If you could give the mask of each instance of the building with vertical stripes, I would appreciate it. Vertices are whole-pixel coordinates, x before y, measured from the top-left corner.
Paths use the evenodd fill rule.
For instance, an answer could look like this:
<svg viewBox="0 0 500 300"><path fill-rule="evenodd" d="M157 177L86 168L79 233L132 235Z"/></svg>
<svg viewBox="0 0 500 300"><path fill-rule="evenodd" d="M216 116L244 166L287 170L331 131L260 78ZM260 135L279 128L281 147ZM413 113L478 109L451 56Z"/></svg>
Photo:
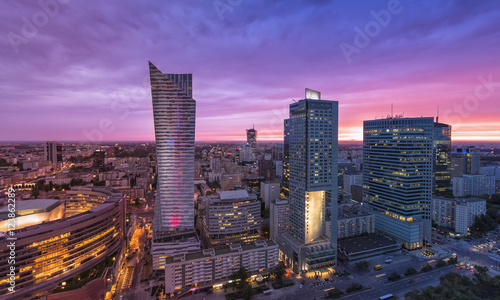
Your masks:
<svg viewBox="0 0 500 300"><path fill-rule="evenodd" d="M432 117L422 117L420 118L392 118L364 121L364 130L363 153L364 157L363 182L363 202L375 214L375 229L401 242L404 248L409 249L421 248L425 244L431 244L431 200L433 184L433 135L434 121Z"/></svg>
<svg viewBox="0 0 500 300"><path fill-rule="evenodd" d="M49 141L45 143L44 152L44 160L46 161L50 161L53 163L51 164L61 163L62 161L62 145L55 141Z"/></svg>

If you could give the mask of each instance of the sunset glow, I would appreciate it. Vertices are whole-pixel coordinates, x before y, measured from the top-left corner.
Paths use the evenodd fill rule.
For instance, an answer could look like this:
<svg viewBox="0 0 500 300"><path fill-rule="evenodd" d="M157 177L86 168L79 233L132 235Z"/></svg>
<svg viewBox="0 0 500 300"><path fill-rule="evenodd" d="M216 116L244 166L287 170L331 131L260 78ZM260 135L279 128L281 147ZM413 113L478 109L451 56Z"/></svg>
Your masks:
<svg viewBox="0 0 500 300"><path fill-rule="evenodd" d="M154 140L147 60L154 61L164 72L193 74L193 96L197 103L196 140L245 140L245 129L255 126L259 133L259 141L282 140L284 118L288 117L289 104L304 97L304 88L320 90L322 99L339 100L339 140L362 140L362 120L381 118L391 114L391 102L395 115L436 117L439 106L439 121L453 125L453 138L459 140L500 140L500 91L500 32L500 9L494 1L464 2L400 1L397 13L356 52L346 55L340 45L354 45L357 30L373 21L373 13L386 9L388 1L352 2L307 1L293 2L245 1L220 16L211 1L197 2L186 10L183 3L120 1L95 3L92 14L85 13L87 4L80 0L60 5L58 12L32 37L16 44L7 38L3 40L1 63L2 118L0 124L3 140L76 140L85 141ZM29 18L42 9L35 3L9 2L0 14L3 36L22 35L23 17Z"/></svg>

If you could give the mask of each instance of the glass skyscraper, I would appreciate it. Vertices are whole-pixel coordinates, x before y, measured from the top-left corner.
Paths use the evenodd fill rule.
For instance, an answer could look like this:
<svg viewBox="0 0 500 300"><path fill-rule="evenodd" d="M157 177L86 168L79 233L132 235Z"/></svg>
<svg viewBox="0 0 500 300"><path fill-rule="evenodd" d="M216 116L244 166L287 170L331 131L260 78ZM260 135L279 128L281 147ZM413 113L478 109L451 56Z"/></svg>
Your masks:
<svg viewBox="0 0 500 300"><path fill-rule="evenodd" d="M439 193L443 192L451 187L451 181L449 165L450 165L451 147L451 125L435 122L434 124L433 143L434 147L433 151L433 193Z"/></svg>
<svg viewBox="0 0 500 300"><path fill-rule="evenodd" d="M253 127L252 129L248 129L246 130L247 138L247 143L251 145L251 148L254 152L256 149L256 144L257 132Z"/></svg>
<svg viewBox="0 0 500 300"><path fill-rule="evenodd" d="M285 119L284 122L284 137L283 158L283 166L282 187L283 191L286 196L290 195L289 194L289 157L290 151L289 146L289 134L290 136L289 127L289 119Z"/></svg>
<svg viewBox="0 0 500 300"><path fill-rule="evenodd" d="M169 74L163 73L150 62L149 63L155 134L156 142L158 178L157 185L157 192L154 215L154 232L175 232L189 230L194 230L194 162L195 140L195 113L196 103L192 96L192 74Z"/></svg>
<svg viewBox="0 0 500 300"><path fill-rule="evenodd" d="M289 187L290 221L289 233L284 235L279 243L282 250L285 254L288 265L292 265L294 272L309 271L334 265L336 261L337 223L337 172L338 150L338 101L320 100L319 92L306 89L306 99L290 104L290 112L289 119L285 121L286 146L285 153L285 158L288 151L289 175ZM325 237L325 206L327 194L331 196L332 215L331 240Z"/></svg>
<svg viewBox="0 0 500 300"><path fill-rule="evenodd" d="M338 102L332 101L306 99L290 105L289 129L290 133L289 142L289 157L290 221L290 233L303 243L308 244L324 234L325 208L325 191L335 191L336 196L337 184L338 130L337 126L338 114Z"/></svg>
<svg viewBox="0 0 500 300"><path fill-rule="evenodd" d="M433 158L433 135L434 121L432 117L423 118L393 118L364 121L363 164L363 202L375 213L375 228L401 242L406 249L415 249L431 243L431 209Z"/></svg>

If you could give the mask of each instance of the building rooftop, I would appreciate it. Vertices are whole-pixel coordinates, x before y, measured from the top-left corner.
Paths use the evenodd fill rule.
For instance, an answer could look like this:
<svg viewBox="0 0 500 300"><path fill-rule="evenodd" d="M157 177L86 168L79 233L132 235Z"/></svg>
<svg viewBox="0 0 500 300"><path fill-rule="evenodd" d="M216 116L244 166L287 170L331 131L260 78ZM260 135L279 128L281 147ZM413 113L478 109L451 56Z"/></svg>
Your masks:
<svg viewBox="0 0 500 300"><path fill-rule="evenodd" d="M370 235L352 238L347 239L338 241L338 248L342 250L344 253L349 254L371 250L378 248L393 246L398 244L398 242L391 240L391 239L374 234Z"/></svg>
<svg viewBox="0 0 500 300"><path fill-rule="evenodd" d="M481 202L485 201L484 202L487 200L480 198L476 197L460 198L455 198L437 197L433 197L433 199L440 200L452 201L460 203L468 203Z"/></svg>
<svg viewBox="0 0 500 300"><path fill-rule="evenodd" d="M363 217L373 215L373 214L364 211L360 211L356 213L344 213L338 216L338 220L343 219L347 219L359 217Z"/></svg>
<svg viewBox="0 0 500 300"><path fill-rule="evenodd" d="M119 191L103 187L95 187L91 188L82 186L80 187L74 187L70 190L66 191L66 193L78 191L83 191L102 192L108 195L108 198L99 207L68 217L47 222L43 224L34 225L15 230L16 235L20 238L27 238L27 237L41 234L57 230L63 227L67 227L84 221L88 219L89 215L100 214L101 211L104 212L120 204L118 203L123 199L123 195ZM38 201L42 200L57 201L61 201L63 200L45 199L39 199L37 200L26 200L29 201ZM23 201L20 201L15 204L21 203ZM52 205L58 206L58 204L54 204Z"/></svg>
<svg viewBox="0 0 500 300"><path fill-rule="evenodd" d="M488 177L496 177L494 176L482 174L463 174L462 176L458 177L459 179L460 177L467 178L471 178Z"/></svg>
<svg viewBox="0 0 500 300"><path fill-rule="evenodd" d="M271 202L274 203L276 205L287 205L289 203L288 199L277 199Z"/></svg>
<svg viewBox="0 0 500 300"><path fill-rule="evenodd" d="M220 199L223 200L243 199L249 197L248 192L245 190L235 190L233 191L226 191L220 192Z"/></svg>
<svg viewBox="0 0 500 300"><path fill-rule="evenodd" d="M153 231L153 239L155 243L168 243L172 244L189 243L199 243L199 239L194 229L190 230L178 232L172 231L173 232L167 231L158 231L160 230Z"/></svg>
<svg viewBox="0 0 500 300"><path fill-rule="evenodd" d="M209 258L231 253L235 253L243 251L254 250L260 248L273 246L277 245L273 240L266 241L260 240L250 244L235 244L218 249L211 248L202 250L197 252L186 254L182 254L166 258L166 264L173 263L180 260L183 261L189 261L204 258Z"/></svg>
<svg viewBox="0 0 500 300"><path fill-rule="evenodd" d="M25 215L42 212L49 211L58 206L61 202L61 200L55 199L38 199L34 200L30 200L16 201L15 206L17 215ZM5 207L0 208L0 215L4 213L8 213L8 206L3 206Z"/></svg>

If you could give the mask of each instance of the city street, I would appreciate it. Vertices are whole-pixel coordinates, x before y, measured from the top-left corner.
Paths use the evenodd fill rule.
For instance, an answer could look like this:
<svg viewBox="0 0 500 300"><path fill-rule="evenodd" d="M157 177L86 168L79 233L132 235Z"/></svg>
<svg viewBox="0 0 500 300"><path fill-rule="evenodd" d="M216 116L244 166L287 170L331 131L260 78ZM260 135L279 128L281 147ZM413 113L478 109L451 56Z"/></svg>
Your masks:
<svg viewBox="0 0 500 300"><path fill-rule="evenodd" d="M320 281L307 278L305 279L306 283L300 288L301 279L297 278L294 286L273 291L271 299L314 299L325 296L329 288L336 287L343 291L354 282L362 284L365 288L365 290L348 295L344 295L341 299L363 299L370 300L388 294L398 295L401 299L408 292L414 289L423 289L427 286L431 285L435 286L439 284L439 278L443 275L449 272L455 272L464 275L472 274L469 270L463 269L457 270L455 265L449 265L442 267L433 269L432 271L423 273L420 272L421 267L427 263L426 259L416 257L412 255L405 255L401 254L393 257L393 263L389 264L383 264L382 262L384 258L372 259L371 264L370 271L360 272L351 267L346 268L353 275L338 277L331 275L323 275L322 279L327 278L334 281L327 282L318 286L312 285ZM392 282L386 280L387 276L395 271L400 274L402 279ZM418 272L416 275L404 276L405 272L408 267L414 267ZM377 262L383 265L382 270L374 271L373 267ZM253 297L253 299L270 299L265 295L260 294ZM434 268L435 263L431 263Z"/></svg>
<svg viewBox="0 0 500 300"><path fill-rule="evenodd" d="M462 240L460 241L452 241L448 243L441 246L451 252L456 253L460 261L465 261L470 263L473 265L480 265L485 266L489 268L495 268L499 265L500 261L500 257L498 255L488 252L495 246L496 248L496 242L490 244L493 246L479 248L473 247L476 245L486 244L480 242L483 241L487 238L482 238L474 240L470 243Z"/></svg>
<svg viewBox="0 0 500 300"><path fill-rule="evenodd" d="M116 300L120 299L121 295L123 300L142 299L150 299L146 297L149 292L143 290L148 287L148 283L141 283L141 275L144 267L143 260L145 251L143 246L147 244L146 228L138 223L132 239L127 257L123 266L120 270L121 275L117 285L117 290L115 296L111 299ZM126 284L124 284L124 280L128 280ZM126 274L128 270L129 274Z"/></svg>

